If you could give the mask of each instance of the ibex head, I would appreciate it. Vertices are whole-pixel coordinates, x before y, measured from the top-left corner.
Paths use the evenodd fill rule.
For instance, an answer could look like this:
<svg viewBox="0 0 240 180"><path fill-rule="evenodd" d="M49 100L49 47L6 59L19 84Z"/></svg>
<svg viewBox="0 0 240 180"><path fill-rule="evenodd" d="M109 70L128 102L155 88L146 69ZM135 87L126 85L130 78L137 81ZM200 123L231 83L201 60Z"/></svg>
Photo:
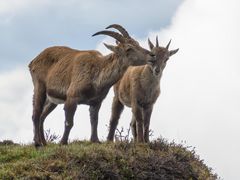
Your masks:
<svg viewBox="0 0 240 180"><path fill-rule="evenodd" d="M154 46L152 42L148 38L149 49L150 47L151 53L155 55L155 59L152 59L154 60L148 62L154 74L157 75L161 74L161 73L165 67L166 66L166 62L169 60L170 56L171 56L178 52L179 49L171 50L169 50L169 45L170 47L171 39L169 42L166 47L160 47L158 41L158 37L156 37L156 46Z"/></svg>
<svg viewBox="0 0 240 180"><path fill-rule="evenodd" d="M117 29L122 34L120 34L116 32L106 30L97 32L93 36L101 34L107 35L112 37L116 39L117 43L117 46L109 45L104 43L105 46L110 50L117 54L117 55L126 57L128 59L129 65L137 66L139 65L143 65L147 63L149 62L147 61L152 61L154 57L153 57L151 52L141 47L137 41L130 37L130 36L126 30L121 26L117 24L113 24L109 26L105 29L113 28Z"/></svg>

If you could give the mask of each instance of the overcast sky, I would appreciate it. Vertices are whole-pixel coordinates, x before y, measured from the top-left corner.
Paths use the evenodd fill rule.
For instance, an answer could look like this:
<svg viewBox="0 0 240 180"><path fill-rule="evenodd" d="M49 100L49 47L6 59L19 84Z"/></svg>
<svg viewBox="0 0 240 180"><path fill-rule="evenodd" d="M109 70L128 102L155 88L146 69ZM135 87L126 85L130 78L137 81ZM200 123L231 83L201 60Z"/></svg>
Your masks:
<svg viewBox="0 0 240 180"><path fill-rule="evenodd" d="M184 141L189 145L196 147L197 152L204 161L210 166L224 179L233 180L239 178L240 126L240 45L240 14L239 10L240 4L238 0L181 0L159 1L155 0L149 1L114 1L106 0L101 2L97 1L51 1L9 0L0 2L0 90L0 140L9 139L19 142L32 142L32 124L31 120L32 104L32 84L27 65L41 50L52 45L65 45L80 49L97 49L104 53L109 52L103 47L102 42L113 42L112 38L96 37L92 38L91 34L104 28L111 23L119 23L125 26L133 36L138 39L141 45L147 48L147 36L154 40L158 34L161 46L165 46L171 37L172 41L171 48L180 48L179 52L170 59L164 71L161 83L161 95L155 105L151 121L151 129L153 129L155 139L159 136L179 142ZM70 139L90 139L90 124L87 106L82 105L78 107L75 117L75 124L71 132ZM108 124L113 93L111 90L100 109L99 130L99 136L102 140L106 139L107 131L106 124ZM64 118L63 106L59 106L46 120L45 129L49 129L59 135L63 134ZM128 128L131 117L131 110L126 108L120 120L119 127Z"/></svg>
<svg viewBox="0 0 240 180"><path fill-rule="evenodd" d="M150 4L148 1L130 0L132 1L125 0L121 1L103 0L104 1L92 0L88 1L82 0L34 0L1 0L0 3L0 48L0 61L6 62L0 67L1 71L5 68L11 68L22 63L27 63L40 51L48 46L63 44L76 48L83 49L93 49L96 45L99 39L90 37L92 34L104 28L109 24L118 23L126 26L128 30L138 37L146 37L150 30L156 30L162 27L169 25L171 18L182 0L170 0L166 2L162 0L152 0Z"/></svg>

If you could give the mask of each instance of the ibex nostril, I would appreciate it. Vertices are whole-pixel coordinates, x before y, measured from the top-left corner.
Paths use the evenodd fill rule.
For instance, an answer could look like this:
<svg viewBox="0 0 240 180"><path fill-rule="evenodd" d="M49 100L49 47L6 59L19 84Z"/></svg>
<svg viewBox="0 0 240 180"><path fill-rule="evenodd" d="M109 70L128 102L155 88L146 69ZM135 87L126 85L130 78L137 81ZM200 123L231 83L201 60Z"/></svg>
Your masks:
<svg viewBox="0 0 240 180"><path fill-rule="evenodd" d="M152 57L155 57L156 55L152 53L150 53L151 58Z"/></svg>

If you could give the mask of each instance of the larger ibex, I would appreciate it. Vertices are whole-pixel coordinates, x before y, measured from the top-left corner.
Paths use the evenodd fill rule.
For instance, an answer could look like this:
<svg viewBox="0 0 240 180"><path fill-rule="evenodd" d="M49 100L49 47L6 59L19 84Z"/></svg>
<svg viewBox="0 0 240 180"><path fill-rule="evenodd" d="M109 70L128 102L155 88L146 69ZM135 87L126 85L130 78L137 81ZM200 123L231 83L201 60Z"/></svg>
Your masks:
<svg viewBox="0 0 240 180"><path fill-rule="evenodd" d="M156 38L156 47L148 40L150 48L153 54L156 55L156 59L143 66L133 67L129 67L127 71L119 82L114 85L114 91L115 95L113 99L112 108L112 113L110 121L110 125L108 137L108 141L113 141L115 130L117 126L120 116L124 107L124 105L132 108L132 118L131 127L134 138L137 142L149 142L149 127L151 115L154 103L155 103L160 93L160 80L167 61L173 54L177 53L178 49L169 51L168 50L171 40L166 47L159 47L158 38Z"/></svg>
<svg viewBox="0 0 240 180"><path fill-rule="evenodd" d="M70 131L73 125L73 118L78 104L85 104L89 105L91 128L91 142L99 142L97 131L98 119L98 113L102 102L112 85L116 83L123 75L129 66L137 66L145 64L154 58L148 50L146 50L139 46L138 42L131 38L125 29L119 25L114 25L108 26L119 30L122 34L106 30L95 33L93 36L102 34L110 36L116 39L120 43L116 46L104 44L104 45L114 53L104 56L99 52L94 50L82 51L60 46L47 48L36 57L29 65L34 87L33 106L33 113L32 118L34 126L34 140L35 146L45 145L46 141L44 137L43 123L47 115L53 111L58 104L64 103L65 119L65 127L63 136L61 140L61 144L67 144Z"/></svg>

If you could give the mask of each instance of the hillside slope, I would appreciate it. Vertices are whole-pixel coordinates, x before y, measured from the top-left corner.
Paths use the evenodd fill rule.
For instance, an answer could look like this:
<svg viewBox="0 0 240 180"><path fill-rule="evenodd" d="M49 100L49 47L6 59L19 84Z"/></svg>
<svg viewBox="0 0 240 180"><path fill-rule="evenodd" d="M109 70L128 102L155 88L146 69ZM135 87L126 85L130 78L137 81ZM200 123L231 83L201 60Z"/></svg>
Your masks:
<svg viewBox="0 0 240 180"><path fill-rule="evenodd" d="M208 167L198 157L193 150L174 143L169 143L162 139L159 139L148 144L136 144L127 142L109 143L94 144L84 141L76 141L71 143L67 146L60 146L56 144L51 144L44 148L37 150L31 145L7 145L3 143L0 146L0 179L115 179L170 179L198 179L206 180L217 179L217 175L214 175Z"/></svg>

